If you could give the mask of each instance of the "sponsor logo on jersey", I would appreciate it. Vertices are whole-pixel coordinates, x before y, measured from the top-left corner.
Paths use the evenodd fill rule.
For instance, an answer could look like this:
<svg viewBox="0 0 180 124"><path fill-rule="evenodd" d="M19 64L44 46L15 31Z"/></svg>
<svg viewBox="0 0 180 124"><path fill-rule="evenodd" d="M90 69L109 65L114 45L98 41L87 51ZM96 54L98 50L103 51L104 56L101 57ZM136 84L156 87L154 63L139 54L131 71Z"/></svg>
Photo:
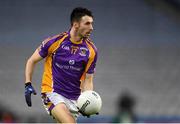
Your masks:
<svg viewBox="0 0 180 124"><path fill-rule="evenodd" d="M69 60L69 64L72 65L76 64L75 63L75 60Z"/></svg>
<svg viewBox="0 0 180 124"><path fill-rule="evenodd" d="M81 69L83 68L75 67L72 65L63 65L56 63L55 63L58 68L68 70L79 71L83 70Z"/></svg>

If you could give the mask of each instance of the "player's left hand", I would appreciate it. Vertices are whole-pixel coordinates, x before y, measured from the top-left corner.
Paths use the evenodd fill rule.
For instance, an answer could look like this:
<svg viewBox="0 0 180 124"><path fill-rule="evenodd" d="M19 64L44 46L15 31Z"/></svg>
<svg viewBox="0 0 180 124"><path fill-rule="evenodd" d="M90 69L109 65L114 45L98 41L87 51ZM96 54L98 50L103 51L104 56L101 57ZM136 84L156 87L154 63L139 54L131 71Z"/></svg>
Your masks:
<svg viewBox="0 0 180 124"><path fill-rule="evenodd" d="M31 99L31 94L34 93L32 94L36 95L36 91L35 90L31 84L31 82L29 82L25 84L25 97L27 105L30 107L32 106Z"/></svg>
<svg viewBox="0 0 180 124"><path fill-rule="evenodd" d="M78 108L79 111L78 111L81 115L85 117L90 118L90 115L88 115L83 112ZM96 113L96 115L99 115L99 113Z"/></svg>
<svg viewBox="0 0 180 124"><path fill-rule="evenodd" d="M90 115L88 115L79 110L78 112L83 116L89 118L90 118Z"/></svg>

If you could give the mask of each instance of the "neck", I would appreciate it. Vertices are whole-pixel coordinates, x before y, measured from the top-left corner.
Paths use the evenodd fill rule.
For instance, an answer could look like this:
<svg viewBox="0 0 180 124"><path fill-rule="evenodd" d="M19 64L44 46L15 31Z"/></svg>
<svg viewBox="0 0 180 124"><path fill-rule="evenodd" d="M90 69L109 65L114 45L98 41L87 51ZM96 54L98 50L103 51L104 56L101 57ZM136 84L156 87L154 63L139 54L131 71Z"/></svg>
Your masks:
<svg viewBox="0 0 180 124"><path fill-rule="evenodd" d="M81 43L82 39L83 38L79 36L76 30L72 27L70 31L70 40L73 42L77 43Z"/></svg>

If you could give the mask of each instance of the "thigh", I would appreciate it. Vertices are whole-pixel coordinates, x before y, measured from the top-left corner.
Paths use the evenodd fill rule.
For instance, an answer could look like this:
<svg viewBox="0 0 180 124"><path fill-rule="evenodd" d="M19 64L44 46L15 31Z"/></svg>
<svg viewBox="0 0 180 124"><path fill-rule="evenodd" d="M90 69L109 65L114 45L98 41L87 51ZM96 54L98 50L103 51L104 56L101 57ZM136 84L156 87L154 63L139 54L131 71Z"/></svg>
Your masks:
<svg viewBox="0 0 180 124"><path fill-rule="evenodd" d="M51 111L51 115L52 113L53 117L55 117L56 120L61 123L76 123L75 119L74 119L66 105L64 103L61 103L57 104Z"/></svg>
<svg viewBox="0 0 180 124"><path fill-rule="evenodd" d="M54 117L58 122L67 122L71 123L75 122L78 114L76 110L75 112L75 106L74 108L71 106L74 106L74 104L72 104L72 102L64 97L54 92L50 93L42 93L42 98L44 105L44 106L48 113ZM73 108L73 112L72 109L72 107Z"/></svg>

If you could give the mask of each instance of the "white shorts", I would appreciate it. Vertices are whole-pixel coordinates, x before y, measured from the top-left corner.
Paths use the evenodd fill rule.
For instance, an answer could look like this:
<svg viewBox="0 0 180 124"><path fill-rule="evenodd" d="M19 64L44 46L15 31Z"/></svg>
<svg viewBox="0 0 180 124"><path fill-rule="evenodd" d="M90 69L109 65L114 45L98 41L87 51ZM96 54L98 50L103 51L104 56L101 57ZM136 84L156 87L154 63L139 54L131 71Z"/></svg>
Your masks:
<svg viewBox="0 0 180 124"><path fill-rule="evenodd" d="M49 115L50 114L51 116L51 111L56 105L60 103L64 103L67 107L71 113L75 120L76 120L79 114L77 107L77 101L68 99L63 96L59 94L54 92L49 92L51 93L42 93L41 96L43 103L45 108Z"/></svg>

